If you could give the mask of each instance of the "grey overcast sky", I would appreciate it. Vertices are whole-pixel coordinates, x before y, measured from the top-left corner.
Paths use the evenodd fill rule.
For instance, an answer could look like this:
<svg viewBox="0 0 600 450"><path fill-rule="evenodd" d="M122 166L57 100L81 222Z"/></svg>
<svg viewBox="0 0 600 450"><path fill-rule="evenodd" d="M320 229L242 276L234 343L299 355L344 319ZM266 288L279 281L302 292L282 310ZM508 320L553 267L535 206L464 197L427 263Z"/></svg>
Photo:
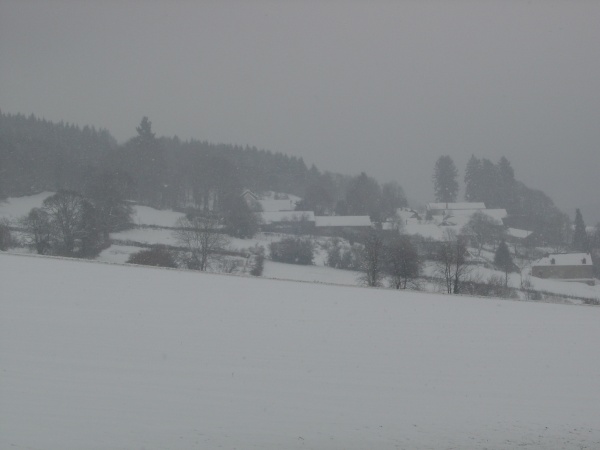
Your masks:
<svg viewBox="0 0 600 450"><path fill-rule="evenodd" d="M132 136L143 115L149 117L157 134L253 146L303 157L307 164L315 163L322 169L354 174L363 170L382 181L397 180L411 198L424 202L433 198L431 176L435 160L444 153L453 156L461 177L470 154L497 160L504 154L512 163L518 179L547 192L568 213L581 206L588 225L600 219L600 1L484 1L208 1L46 1L0 0L0 107L5 113L33 113L46 119L107 128L121 143Z"/></svg>

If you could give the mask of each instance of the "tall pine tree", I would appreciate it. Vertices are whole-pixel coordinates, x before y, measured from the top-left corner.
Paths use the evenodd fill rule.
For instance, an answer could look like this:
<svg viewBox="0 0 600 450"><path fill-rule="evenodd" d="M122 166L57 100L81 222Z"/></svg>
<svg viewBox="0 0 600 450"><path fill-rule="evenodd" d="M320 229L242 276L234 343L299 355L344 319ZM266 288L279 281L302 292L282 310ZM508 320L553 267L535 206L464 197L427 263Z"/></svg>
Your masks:
<svg viewBox="0 0 600 450"><path fill-rule="evenodd" d="M576 209L575 224L572 246L573 250L580 252L588 252L588 241L585 224L580 210L579 208Z"/></svg>
<svg viewBox="0 0 600 450"><path fill-rule="evenodd" d="M447 155L445 155L438 158L435 165L433 177L435 198L439 202L455 202L456 200L459 186L457 180L457 169L451 157Z"/></svg>
<svg viewBox="0 0 600 450"><path fill-rule="evenodd" d="M496 165L498 177L498 185L497 206L504 208L512 212L516 207L516 198L515 191L516 185L514 171L508 159L503 156Z"/></svg>
<svg viewBox="0 0 600 450"><path fill-rule="evenodd" d="M512 270L513 266L513 262L507 244L502 240L496 251L494 259L494 264L505 273L505 286L508 286L508 275Z"/></svg>
<svg viewBox="0 0 600 450"><path fill-rule="evenodd" d="M464 182L465 182L465 200L469 202L476 202L481 200L481 160L472 155L466 166Z"/></svg>

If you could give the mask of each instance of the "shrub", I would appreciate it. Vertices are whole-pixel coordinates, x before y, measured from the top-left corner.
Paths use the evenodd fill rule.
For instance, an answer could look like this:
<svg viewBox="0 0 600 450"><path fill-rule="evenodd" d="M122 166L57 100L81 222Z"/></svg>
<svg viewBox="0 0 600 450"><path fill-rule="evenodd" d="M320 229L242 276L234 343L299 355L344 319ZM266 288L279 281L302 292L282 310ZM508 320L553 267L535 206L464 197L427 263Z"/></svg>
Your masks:
<svg viewBox="0 0 600 450"><path fill-rule="evenodd" d="M271 258L275 261L294 264L305 265L309 265L313 264L313 246L310 240L298 238L286 238L279 242L274 242L270 244L270 248Z"/></svg>
<svg viewBox="0 0 600 450"><path fill-rule="evenodd" d="M345 243L338 238L334 238L327 247L327 256L325 264L327 266L340 269L351 270L362 270L361 260L362 250L362 246L359 244L354 244L350 246Z"/></svg>
<svg viewBox="0 0 600 450"><path fill-rule="evenodd" d="M342 251L339 239L334 238L331 242L327 249L327 257L325 263L326 266L337 268L341 268L342 258Z"/></svg>
<svg viewBox="0 0 600 450"><path fill-rule="evenodd" d="M250 274L253 276L262 276L262 275L264 268L264 262L265 258L264 254L259 254L254 257L254 262L251 269Z"/></svg>
<svg viewBox="0 0 600 450"><path fill-rule="evenodd" d="M133 264L153 266L173 268L178 267L170 251L163 246L158 246L150 249L143 250L131 255L127 262L128 263Z"/></svg>
<svg viewBox="0 0 600 450"><path fill-rule="evenodd" d="M0 251L6 251L12 244L12 240L10 230L7 222L0 222Z"/></svg>

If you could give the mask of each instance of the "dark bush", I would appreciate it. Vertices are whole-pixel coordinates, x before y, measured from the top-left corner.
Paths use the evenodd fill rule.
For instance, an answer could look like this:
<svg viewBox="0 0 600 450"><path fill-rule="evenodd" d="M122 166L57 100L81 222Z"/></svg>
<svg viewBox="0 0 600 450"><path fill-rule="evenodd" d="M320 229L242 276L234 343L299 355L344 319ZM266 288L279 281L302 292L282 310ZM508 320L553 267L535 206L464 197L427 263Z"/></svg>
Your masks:
<svg viewBox="0 0 600 450"><path fill-rule="evenodd" d="M173 268L178 267L170 251L166 248L162 246L158 246L150 249L143 250L131 255L127 262L128 263L133 264L153 266Z"/></svg>
<svg viewBox="0 0 600 450"><path fill-rule="evenodd" d="M6 251L12 244L12 242L10 230L8 224L0 222L0 250L2 251Z"/></svg>
<svg viewBox="0 0 600 450"><path fill-rule="evenodd" d="M279 242L275 242L270 244L271 259L274 261L302 265L309 265L313 264L313 246L310 240L298 238L286 238Z"/></svg>
<svg viewBox="0 0 600 450"><path fill-rule="evenodd" d="M264 261L265 257L264 254L259 254L254 256L254 260L250 273L253 276L261 276L263 272L264 268Z"/></svg>
<svg viewBox="0 0 600 450"><path fill-rule="evenodd" d="M334 238L326 249L327 253L327 258L324 265L331 267L348 270L362 270L361 259L362 246L358 244L347 245L342 243L339 239Z"/></svg>

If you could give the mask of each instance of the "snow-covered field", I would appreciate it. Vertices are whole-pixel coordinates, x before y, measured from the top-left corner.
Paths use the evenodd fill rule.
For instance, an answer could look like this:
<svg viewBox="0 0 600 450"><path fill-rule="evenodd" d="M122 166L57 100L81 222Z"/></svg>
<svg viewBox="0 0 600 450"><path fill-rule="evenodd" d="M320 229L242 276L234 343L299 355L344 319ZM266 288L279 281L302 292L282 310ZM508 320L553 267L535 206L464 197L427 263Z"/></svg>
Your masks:
<svg viewBox="0 0 600 450"><path fill-rule="evenodd" d="M31 209L41 207L44 200L53 194L52 192L42 192L42 193L30 196L18 197L9 198L3 201L0 200L0 217L12 221L17 220L28 214Z"/></svg>
<svg viewBox="0 0 600 450"><path fill-rule="evenodd" d="M132 245L121 245L136 242L146 245L159 244L174 246L178 245L171 229L183 214L169 210L157 210L146 206L134 205L133 222L141 227L111 234L111 239L121 242L103 251L97 259L104 262L125 263L130 255L141 249ZM321 246L316 246L314 266L299 266L282 264L266 261L264 277L352 285L358 284L356 272L337 270L324 266L326 255ZM589 299L600 299L600 284L591 287L581 283L573 283L530 277L533 289L559 295L566 295ZM15 198L9 198L6 202L0 203L0 218L15 220L27 214L31 208L41 206L44 199L53 193L45 192L34 196ZM271 233L260 233L251 239L230 238L229 250L246 251L256 246L263 246L267 251L270 243L282 239L283 235ZM504 273L483 267L474 267L472 274L474 278L485 281L494 275L502 277ZM521 284L520 274L514 273L509 276L509 286L519 288ZM432 276L435 272L433 264L425 264L425 275ZM438 290L433 284L423 283L424 289ZM22 253L26 251L23 247L9 250L13 253ZM483 251L489 260L493 260L493 253ZM272 192L267 199L278 203Z"/></svg>
<svg viewBox="0 0 600 450"><path fill-rule="evenodd" d="M600 449L600 359L597 348L600 341L600 308L518 302L291 282L4 254L0 254L0 271L3 275L0 305L0 448L60 450L111 449L509 449Z"/></svg>

